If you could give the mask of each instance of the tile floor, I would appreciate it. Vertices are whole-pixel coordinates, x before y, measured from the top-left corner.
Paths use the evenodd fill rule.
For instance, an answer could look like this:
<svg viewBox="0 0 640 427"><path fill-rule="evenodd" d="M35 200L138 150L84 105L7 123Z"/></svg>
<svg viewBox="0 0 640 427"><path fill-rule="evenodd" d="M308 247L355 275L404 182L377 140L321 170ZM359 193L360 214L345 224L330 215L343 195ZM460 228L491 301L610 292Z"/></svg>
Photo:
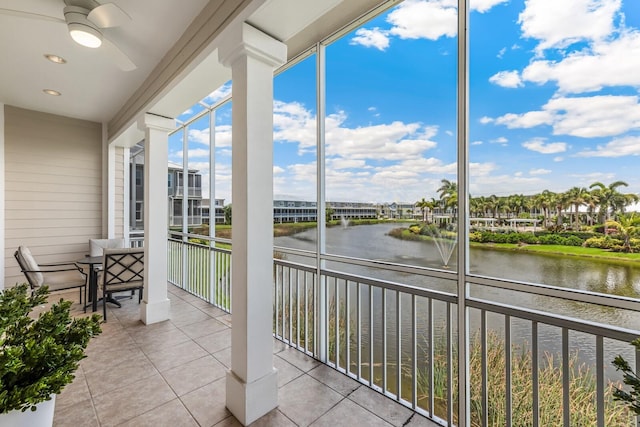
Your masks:
<svg viewBox="0 0 640 427"><path fill-rule="evenodd" d="M57 398L54 425L58 427L125 426L205 426L240 426L239 422L225 409L225 373L230 366L231 352L231 316L174 286L169 285L169 296L171 300L171 320L148 326L140 322L137 299L123 300L123 308L108 309L108 323L103 324L103 333L91 342L74 382L66 387ZM252 426L430 426L436 424L300 352L274 340L274 365L278 369L279 407L255 422Z"/></svg>

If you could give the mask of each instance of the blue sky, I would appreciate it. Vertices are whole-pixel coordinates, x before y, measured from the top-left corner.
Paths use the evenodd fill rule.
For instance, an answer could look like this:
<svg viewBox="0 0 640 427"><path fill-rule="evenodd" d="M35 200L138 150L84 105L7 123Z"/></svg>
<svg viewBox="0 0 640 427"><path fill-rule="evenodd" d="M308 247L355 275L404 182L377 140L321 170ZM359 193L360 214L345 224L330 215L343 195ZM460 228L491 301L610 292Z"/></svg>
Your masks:
<svg viewBox="0 0 640 427"><path fill-rule="evenodd" d="M629 192L640 193L640 176L637 172L640 148L640 0L471 0L469 142L472 195L534 194L545 189L560 191L597 182L627 181ZM457 0L407 0L327 46L326 141L326 192L328 200L380 202L414 202L424 197L435 197L441 179L456 180L456 124ZM315 200L315 122L316 118L315 55L274 78L274 197ZM216 117L216 196L230 200L230 105L219 110ZM208 178L208 120L202 120L189 129L189 164ZM170 160L182 162L181 138L170 139ZM204 99L209 104L231 92L229 83ZM199 109L195 107L180 118L188 117Z"/></svg>

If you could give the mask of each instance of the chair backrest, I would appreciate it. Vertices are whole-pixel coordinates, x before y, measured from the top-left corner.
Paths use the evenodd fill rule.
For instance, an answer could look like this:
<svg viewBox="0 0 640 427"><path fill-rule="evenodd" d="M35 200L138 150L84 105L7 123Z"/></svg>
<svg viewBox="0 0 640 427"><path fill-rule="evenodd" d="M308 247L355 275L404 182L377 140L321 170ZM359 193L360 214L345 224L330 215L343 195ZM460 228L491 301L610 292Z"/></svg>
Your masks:
<svg viewBox="0 0 640 427"><path fill-rule="evenodd" d="M42 286L44 280L44 275L40 272L34 272L41 269L29 249L24 246L19 246L18 250L14 254L15 257L21 269L24 273L29 283L32 288Z"/></svg>
<svg viewBox="0 0 640 427"><path fill-rule="evenodd" d="M93 257L96 256L102 256L105 249L124 248L125 244L124 239L112 238L114 239L89 239L89 243L90 251L89 255Z"/></svg>
<svg viewBox="0 0 640 427"><path fill-rule="evenodd" d="M117 286L118 288L129 285L131 288L142 287L144 278L144 250L141 248L126 248L122 249L105 249L103 257L103 289L108 289L109 286Z"/></svg>

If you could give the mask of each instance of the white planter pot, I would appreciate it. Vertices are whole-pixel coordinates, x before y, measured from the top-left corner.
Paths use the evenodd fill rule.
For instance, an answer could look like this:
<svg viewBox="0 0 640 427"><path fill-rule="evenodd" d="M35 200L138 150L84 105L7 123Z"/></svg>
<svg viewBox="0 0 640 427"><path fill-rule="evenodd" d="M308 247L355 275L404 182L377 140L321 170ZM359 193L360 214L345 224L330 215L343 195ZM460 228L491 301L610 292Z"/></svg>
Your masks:
<svg viewBox="0 0 640 427"><path fill-rule="evenodd" d="M37 410L35 411L28 410L24 412L18 411L15 410L5 414L0 414L0 427L52 427L55 407L55 399L56 395L53 395L51 400L43 402L37 405L36 404Z"/></svg>

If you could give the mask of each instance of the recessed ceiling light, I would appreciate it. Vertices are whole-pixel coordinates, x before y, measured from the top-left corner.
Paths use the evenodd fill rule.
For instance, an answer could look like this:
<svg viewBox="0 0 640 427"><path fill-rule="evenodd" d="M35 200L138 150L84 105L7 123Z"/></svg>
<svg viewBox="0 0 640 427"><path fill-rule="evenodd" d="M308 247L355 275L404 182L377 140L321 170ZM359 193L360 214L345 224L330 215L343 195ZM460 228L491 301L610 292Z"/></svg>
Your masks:
<svg viewBox="0 0 640 427"><path fill-rule="evenodd" d="M43 92L49 95L54 96L60 96L61 94L60 92L52 89L43 89Z"/></svg>
<svg viewBox="0 0 640 427"><path fill-rule="evenodd" d="M45 54L44 57L50 61L55 63L58 64L65 64L67 61L63 58L57 55L51 54Z"/></svg>

